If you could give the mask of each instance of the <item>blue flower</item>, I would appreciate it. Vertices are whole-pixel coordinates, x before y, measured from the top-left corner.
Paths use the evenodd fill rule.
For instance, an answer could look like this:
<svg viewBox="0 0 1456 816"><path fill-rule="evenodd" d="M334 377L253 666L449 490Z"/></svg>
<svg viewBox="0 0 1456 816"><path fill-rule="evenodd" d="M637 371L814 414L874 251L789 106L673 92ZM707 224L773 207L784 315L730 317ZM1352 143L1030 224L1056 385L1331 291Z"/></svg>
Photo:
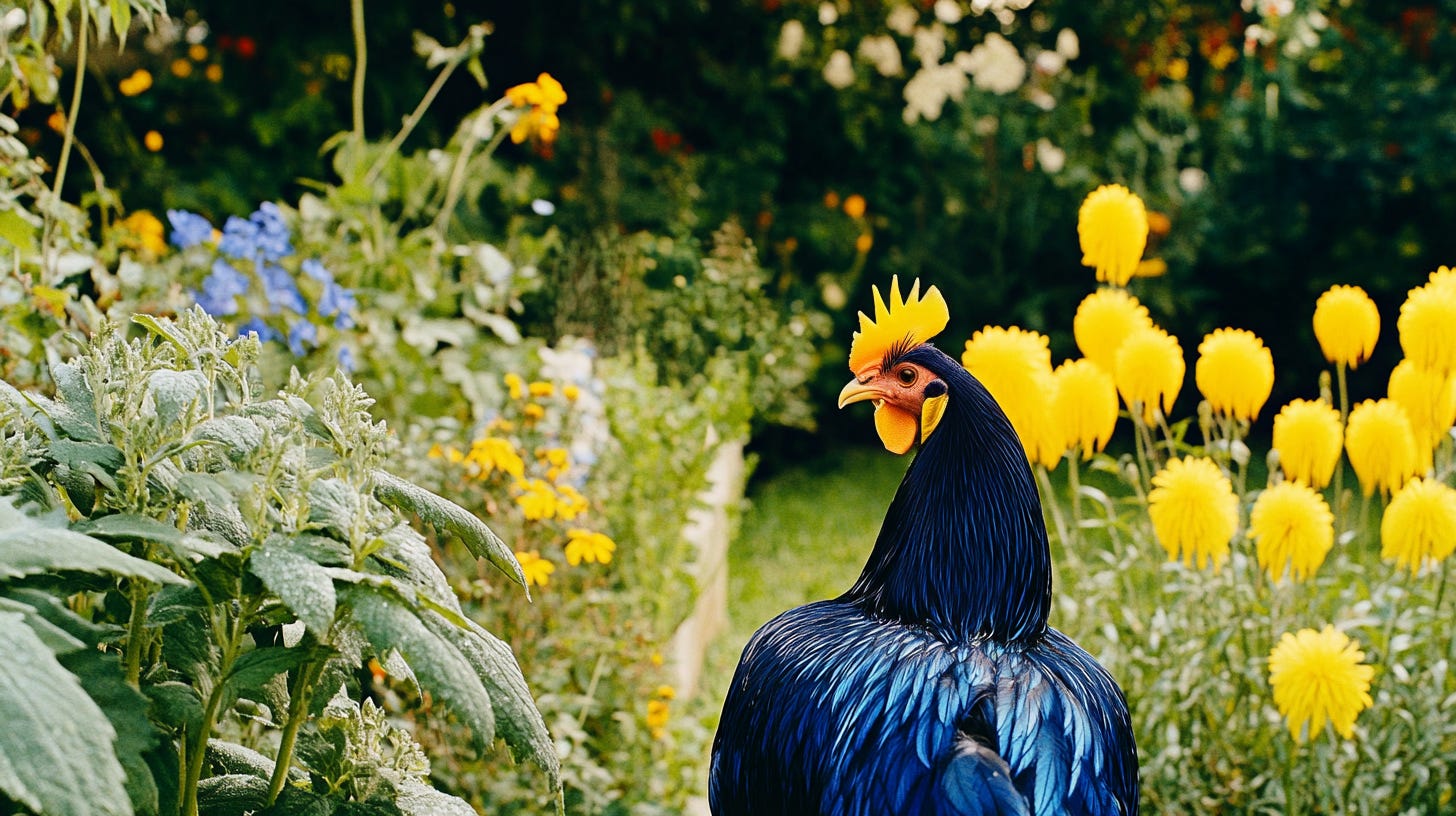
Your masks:
<svg viewBox="0 0 1456 816"><path fill-rule="evenodd" d="M308 349L317 344L317 327L306 319L300 319L293 322L288 331L287 342L290 351L296 356L303 356Z"/></svg>
<svg viewBox="0 0 1456 816"><path fill-rule="evenodd" d="M301 268L303 272L319 282L327 284L333 282L333 276L324 266L321 262L314 258L310 258L302 261Z"/></svg>
<svg viewBox="0 0 1456 816"><path fill-rule="evenodd" d="M264 285L265 295L269 303L275 311L287 309L301 315L307 313L308 309L306 302L297 287L291 275L284 268L271 264L264 264L259 271Z"/></svg>
<svg viewBox="0 0 1456 816"><path fill-rule="evenodd" d="M339 367L347 373L352 373L356 367L356 360L352 348L348 346L341 346L337 353L337 359Z"/></svg>
<svg viewBox="0 0 1456 816"><path fill-rule="evenodd" d="M166 214L173 228L170 238L172 244L181 249L186 249L205 242L212 237L213 227L207 219L200 215L182 210L172 210L168 209Z"/></svg>
<svg viewBox="0 0 1456 816"><path fill-rule="evenodd" d="M235 298L246 293L249 285L249 279L221 258L213 262L210 274L203 280L201 292L194 293L194 301L213 317L237 314L238 308Z"/></svg>
<svg viewBox="0 0 1456 816"><path fill-rule="evenodd" d="M281 336L278 331L264 322L259 317L255 316L237 328L237 335L241 337L251 334L255 334L261 342L267 342L271 340L280 340Z"/></svg>
<svg viewBox="0 0 1456 816"><path fill-rule="evenodd" d="M251 216L249 220L256 228L254 245L258 253L267 261L277 261L292 254L291 233L279 207L272 202L263 202Z"/></svg>
<svg viewBox="0 0 1456 816"><path fill-rule="evenodd" d="M354 323L351 312L358 306L353 293L330 280L326 283L318 304L319 313L324 316L331 316L335 317L334 326L339 329L346 329L354 327Z"/></svg>
<svg viewBox="0 0 1456 816"><path fill-rule="evenodd" d="M258 225L250 220L235 216L230 216L225 223L222 237L218 245L219 250L225 255L232 258L254 260L258 253Z"/></svg>

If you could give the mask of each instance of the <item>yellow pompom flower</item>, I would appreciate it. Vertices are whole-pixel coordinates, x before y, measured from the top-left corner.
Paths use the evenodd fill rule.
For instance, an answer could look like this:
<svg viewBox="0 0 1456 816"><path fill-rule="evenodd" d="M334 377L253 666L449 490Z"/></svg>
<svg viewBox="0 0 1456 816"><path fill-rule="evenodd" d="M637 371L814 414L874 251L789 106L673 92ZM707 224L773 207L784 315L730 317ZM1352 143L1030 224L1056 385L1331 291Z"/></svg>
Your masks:
<svg viewBox="0 0 1456 816"><path fill-rule="evenodd" d="M1270 682L1276 707L1287 722L1292 738L1298 742L1317 737L1327 724L1346 740L1352 738L1354 723L1359 713L1374 704L1369 691L1375 668L1363 663L1365 655L1355 642L1329 624L1320 631L1310 628L1284 634L1269 655Z"/></svg>
<svg viewBox="0 0 1456 816"><path fill-rule="evenodd" d="M1229 555L1231 540L1238 526L1238 501L1228 479L1213 461L1207 458L1188 457L1172 460L1151 479L1153 488L1148 496L1148 511L1156 537L1172 560L1181 559L1185 566L1196 566L1201 569L1211 564L1216 572Z"/></svg>
<svg viewBox="0 0 1456 816"><path fill-rule="evenodd" d="M544 587L548 584L550 576L556 569L555 564L549 560L541 557L538 551L521 552L517 551L515 555L523 570L528 586L537 586Z"/></svg>
<svg viewBox="0 0 1456 816"><path fill-rule="evenodd" d="M565 548L565 552L568 562L574 567L584 562L607 564L611 561L616 548L615 542L603 533L577 528L568 530L568 542Z"/></svg>
<svg viewBox="0 0 1456 816"><path fill-rule="evenodd" d="M1399 488L1418 472L1419 456L1411 424L1403 408L1392 399L1365 400L1351 411L1345 435L1346 451L1366 496L1371 495L1377 489L1387 494Z"/></svg>
<svg viewBox="0 0 1456 816"><path fill-rule="evenodd" d="M1438 480L1414 478L1397 492L1386 509L1381 524L1382 558L1394 560L1398 567L1408 569L1413 574L1428 562L1439 563L1451 555L1456 546L1456 491Z"/></svg>
<svg viewBox="0 0 1456 816"><path fill-rule="evenodd" d="M1388 395L1404 409L1410 421L1421 459L1420 470L1430 469L1433 450L1456 422L1456 378L1420 367L1407 359L1400 362L1391 373L1388 386Z"/></svg>
<svg viewBox="0 0 1456 816"><path fill-rule="evenodd" d="M1052 426L1049 402L1054 385L1047 338L1040 333L1017 328L987 327L975 333L966 343L961 362L966 369L982 383L1008 416L1030 460L1054 467L1065 449L1060 447L1060 436Z"/></svg>
<svg viewBox="0 0 1456 816"><path fill-rule="evenodd" d="M1376 305L1364 290L1357 286L1335 285L1317 299L1313 320L1313 328L1321 349L1329 362L1348 366L1353 369L1369 358L1378 339L1380 330L1380 317Z"/></svg>
<svg viewBox="0 0 1456 816"><path fill-rule="evenodd" d="M1255 419L1271 393L1274 380L1274 368L1271 353L1258 336L1246 330L1223 328L1208 334L1199 345L1199 358L1195 367L1195 383L1216 413L1251 421Z"/></svg>
<svg viewBox="0 0 1456 816"><path fill-rule="evenodd" d="M1082 264L1095 267L1097 280L1123 287L1134 274L1146 246L1149 230L1146 208L1141 199L1122 185L1101 185L1084 199L1078 213L1078 236L1083 255Z"/></svg>
<svg viewBox="0 0 1456 816"><path fill-rule="evenodd" d="M1079 446L1084 460L1105 448L1115 428L1119 405L1115 385L1110 375L1088 359L1067 360L1053 372L1054 388L1051 404L1052 424L1060 431L1064 450Z"/></svg>
<svg viewBox="0 0 1456 816"><path fill-rule="evenodd" d="M1259 566L1275 581L1281 580L1286 573L1296 582L1310 578L1323 562L1334 542L1333 514L1322 496L1307 485L1296 482L1284 482L1262 492L1250 512L1249 533L1256 543L1256 555Z"/></svg>
<svg viewBox="0 0 1456 816"><path fill-rule="evenodd" d="M1397 323L1400 342L1406 358L1422 368L1444 374L1456 373L1456 284L1446 283L1450 276L1439 276L1434 280L1411 290L1401 307Z"/></svg>
<svg viewBox="0 0 1456 816"><path fill-rule="evenodd" d="M1153 328L1153 323L1147 310L1138 300L1123 289L1104 287L1090 294L1079 304L1073 319L1073 333L1078 347L1085 357L1111 374L1115 373L1117 352L1126 338L1140 328Z"/></svg>
<svg viewBox="0 0 1456 816"><path fill-rule="evenodd" d="M1169 413L1181 388L1186 371L1182 348L1175 338L1155 325L1137 330L1124 341L1117 353L1114 376L1117 389L1130 411L1136 411L1136 406L1141 405L1143 421L1152 423L1160 406L1165 415Z"/></svg>
<svg viewBox="0 0 1456 816"><path fill-rule="evenodd" d="M1280 466L1286 478L1309 485L1315 489L1322 489L1328 485L1340 460L1343 447L1343 431L1338 410L1323 401L1296 399L1287 404L1273 419L1272 446L1279 454Z"/></svg>

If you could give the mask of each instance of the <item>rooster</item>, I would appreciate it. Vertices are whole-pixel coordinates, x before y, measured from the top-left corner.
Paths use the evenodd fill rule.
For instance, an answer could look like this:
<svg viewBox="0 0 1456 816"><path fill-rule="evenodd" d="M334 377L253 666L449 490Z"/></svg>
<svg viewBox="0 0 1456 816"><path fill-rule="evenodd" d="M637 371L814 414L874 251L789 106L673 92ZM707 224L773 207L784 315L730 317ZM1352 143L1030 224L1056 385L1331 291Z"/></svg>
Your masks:
<svg viewBox="0 0 1456 816"><path fill-rule="evenodd" d="M901 454L920 447L889 508L860 579L841 597L792 609L764 625L747 644L727 696L712 751L708 800L715 816L967 816L974 814L1129 816L1138 812L1137 756L1124 695L1110 675L1071 639L1047 625L1052 586L1049 546L1039 498L1024 450L1006 416L986 389L961 365L929 343L950 320L945 300L934 286L920 297L918 279L903 300L893 279L888 307L876 287L874 319L862 314L849 356L854 378L839 395L839 406L873 400L877 432L888 449Z"/></svg>

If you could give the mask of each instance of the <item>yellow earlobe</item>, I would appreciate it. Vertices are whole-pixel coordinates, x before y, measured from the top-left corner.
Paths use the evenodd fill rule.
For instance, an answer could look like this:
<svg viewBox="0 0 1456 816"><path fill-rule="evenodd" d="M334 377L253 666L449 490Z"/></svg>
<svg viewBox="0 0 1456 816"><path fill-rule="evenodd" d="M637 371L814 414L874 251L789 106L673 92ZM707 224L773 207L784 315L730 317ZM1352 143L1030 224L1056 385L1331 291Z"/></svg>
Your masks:
<svg viewBox="0 0 1456 816"><path fill-rule="evenodd" d="M874 417L876 429L886 449L897 454L905 454L915 445L918 421L913 414L903 409L887 404L882 404L876 408Z"/></svg>
<svg viewBox="0 0 1456 816"><path fill-rule="evenodd" d="M937 396L928 397L922 402L920 425L920 440L923 444L935 429L943 416L949 398L949 394L941 394Z"/></svg>

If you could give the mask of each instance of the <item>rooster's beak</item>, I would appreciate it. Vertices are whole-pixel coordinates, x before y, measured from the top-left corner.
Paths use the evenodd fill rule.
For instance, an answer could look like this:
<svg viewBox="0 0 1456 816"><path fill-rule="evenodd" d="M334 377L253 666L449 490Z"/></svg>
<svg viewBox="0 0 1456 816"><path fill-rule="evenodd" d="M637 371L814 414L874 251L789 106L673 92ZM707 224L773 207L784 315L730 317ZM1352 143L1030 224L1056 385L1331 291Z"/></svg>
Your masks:
<svg viewBox="0 0 1456 816"><path fill-rule="evenodd" d="M862 383L857 379L849 382L840 393L837 406L841 409L847 405L857 402L878 398L880 394L878 388Z"/></svg>

